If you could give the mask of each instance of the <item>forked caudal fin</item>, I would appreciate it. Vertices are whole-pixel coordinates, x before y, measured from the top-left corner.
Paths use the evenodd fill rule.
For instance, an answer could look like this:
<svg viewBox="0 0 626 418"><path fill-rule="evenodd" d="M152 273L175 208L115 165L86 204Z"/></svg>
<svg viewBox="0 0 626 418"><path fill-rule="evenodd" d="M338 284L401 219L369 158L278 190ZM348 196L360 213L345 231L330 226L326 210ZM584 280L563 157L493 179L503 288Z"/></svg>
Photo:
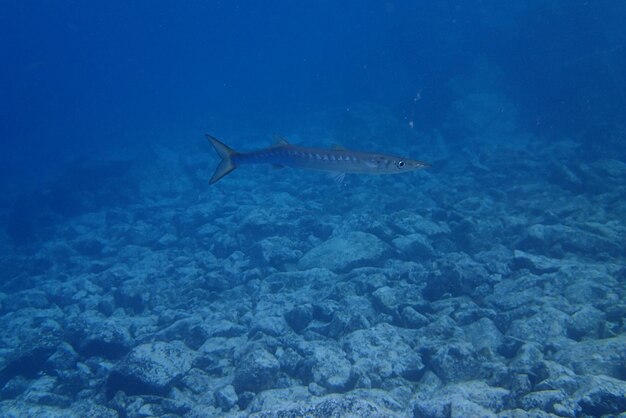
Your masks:
<svg viewBox="0 0 626 418"><path fill-rule="evenodd" d="M220 179L228 174L233 171L236 167L232 160L233 155L238 153L220 141L209 134L205 134L205 136L211 143L215 149L221 160L209 182L209 184L213 184L220 180Z"/></svg>

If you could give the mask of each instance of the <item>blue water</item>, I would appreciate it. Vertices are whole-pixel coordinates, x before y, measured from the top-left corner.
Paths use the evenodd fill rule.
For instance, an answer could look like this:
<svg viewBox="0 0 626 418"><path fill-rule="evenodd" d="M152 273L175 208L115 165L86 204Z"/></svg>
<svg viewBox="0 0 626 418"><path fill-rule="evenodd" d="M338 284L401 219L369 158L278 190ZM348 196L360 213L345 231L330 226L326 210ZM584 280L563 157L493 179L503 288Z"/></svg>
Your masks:
<svg viewBox="0 0 626 418"><path fill-rule="evenodd" d="M599 416L626 412L626 257L626 3L614 1L438 2L321 1L297 2L8 2L0 14L0 416L27 416L367 416ZM245 166L209 187L208 180L220 160L203 134L210 133L241 152L268 147L280 136L297 145L386 153L429 162L431 169L392 176L348 175L341 185L317 172Z"/></svg>

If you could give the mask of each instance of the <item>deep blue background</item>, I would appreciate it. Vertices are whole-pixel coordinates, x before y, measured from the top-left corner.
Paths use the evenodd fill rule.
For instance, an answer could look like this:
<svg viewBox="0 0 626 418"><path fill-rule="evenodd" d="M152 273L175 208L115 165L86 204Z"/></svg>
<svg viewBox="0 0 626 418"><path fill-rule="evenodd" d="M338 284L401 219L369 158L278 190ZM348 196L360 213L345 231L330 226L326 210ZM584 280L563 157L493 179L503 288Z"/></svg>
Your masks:
<svg viewBox="0 0 626 418"><path fill-rule="evenodd" d="M201 141L204 130L223 135L256 131L259 136L296 130L311 112L368 101L387 107L400 117L410 113L419 129L426 131L439 128L458 92L449 87L454 76L469 74L478 62L498 70L499 78L478 81L499 89L514 102L527 129L543 135L575 135L595 124L621 123L626 105L626 30L626 3L617 1L539 1L513 2L483 1L320 1L300 2L286 1L92 2L70 1L4 2L0 16L1 81L0 86L0 168L4 184L48 175L51 169L76 156L94 156L138 151L155 142ZM412 100L419 91L422 97L418 104Z"/></svg>

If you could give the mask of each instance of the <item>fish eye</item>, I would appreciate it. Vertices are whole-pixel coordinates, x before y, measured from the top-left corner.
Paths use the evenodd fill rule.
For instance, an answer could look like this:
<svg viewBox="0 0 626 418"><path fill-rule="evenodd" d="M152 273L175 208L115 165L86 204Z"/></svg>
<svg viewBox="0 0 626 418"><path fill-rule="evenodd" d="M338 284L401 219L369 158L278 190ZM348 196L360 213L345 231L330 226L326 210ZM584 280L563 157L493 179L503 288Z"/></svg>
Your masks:
<svg viewBox="0 0 626 418"><path fill-rule="evenodd" d="M403 161L398 161L396 164L397 167L400 168L404 168L405 166L405 162Z"/></svg>

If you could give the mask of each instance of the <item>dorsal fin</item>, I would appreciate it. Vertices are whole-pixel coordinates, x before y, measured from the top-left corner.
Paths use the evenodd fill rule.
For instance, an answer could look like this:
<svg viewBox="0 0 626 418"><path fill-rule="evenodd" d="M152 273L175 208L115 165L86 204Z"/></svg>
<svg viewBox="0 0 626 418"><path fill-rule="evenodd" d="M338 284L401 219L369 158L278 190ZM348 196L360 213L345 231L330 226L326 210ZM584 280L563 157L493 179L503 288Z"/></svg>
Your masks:
<svg viewBox="0 0 626 418"><path fill-rule="evenodd" d="M345 151L346 149L346 148L338 144L333 144L332 147L334 150Z"/></svg>
<svg viewBox="0 0 626 418"><path fill-rule="evenodd" d="M289 144L289 143L284 137L276 135L277 136L274 136L275 141L274 142L274 146L290 145Z"/></svg>

